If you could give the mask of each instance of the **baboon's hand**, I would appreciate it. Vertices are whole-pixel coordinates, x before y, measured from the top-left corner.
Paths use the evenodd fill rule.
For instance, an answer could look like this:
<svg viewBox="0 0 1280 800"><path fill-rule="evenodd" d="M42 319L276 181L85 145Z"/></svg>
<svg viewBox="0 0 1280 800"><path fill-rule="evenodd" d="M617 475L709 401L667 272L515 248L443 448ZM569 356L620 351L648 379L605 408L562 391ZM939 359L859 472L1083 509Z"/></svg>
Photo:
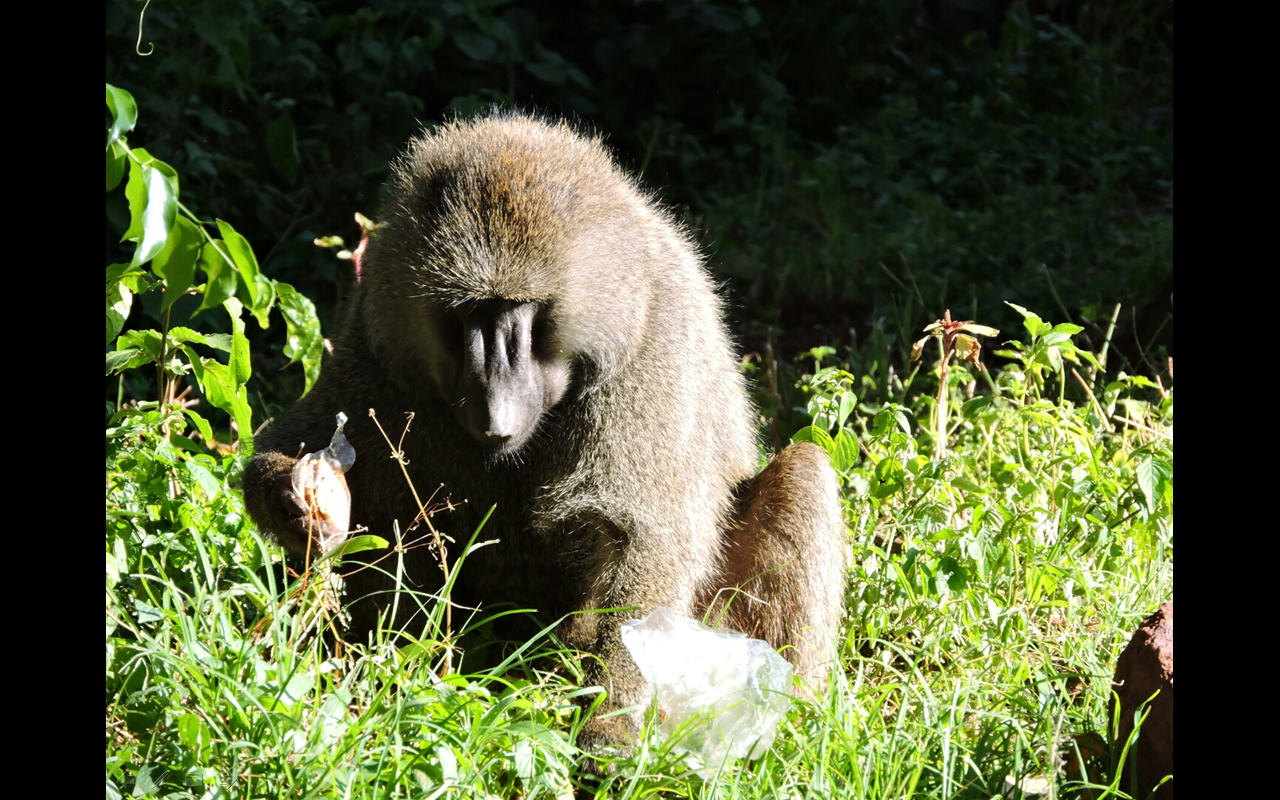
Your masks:
<svg viewBox="0 0 1280 800"><path fill-rule="evenodd" d="M297 459L277 452L269 452L255 455L246 467L243 480L244 497L248 511L261 530L269 534L288 549L299 554L306 554L308 549L309 529L306 506L293 490L292 475ZM312 542L312 554L318 554L318 543Z"/></svg>

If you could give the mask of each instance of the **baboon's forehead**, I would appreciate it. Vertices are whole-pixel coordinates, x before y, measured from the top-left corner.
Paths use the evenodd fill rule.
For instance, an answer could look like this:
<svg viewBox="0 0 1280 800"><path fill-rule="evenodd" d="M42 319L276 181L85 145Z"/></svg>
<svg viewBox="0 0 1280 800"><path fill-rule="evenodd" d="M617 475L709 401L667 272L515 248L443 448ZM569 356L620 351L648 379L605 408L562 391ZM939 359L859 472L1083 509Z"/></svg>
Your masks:
<svg viewBox="0 0 1280 800"><path fill-rule="evenodd" d="M410 152L410 157L398 172L399 182L418 211L435 216L465 216L468 223L528 236L544 231L552 235L565 228L583 224L584 219L618 203L619 195L628 189L627 182L598 144L544 125L547 136L539 138L522 129L497 131L493 138L476 137L472 130L446 141L420 140Z"/></svg>
<svg viewBox="0 0 1280 800"><path fill-rule="evenodd" d="M601 224L619 214L634 213L637 194L600 145L566 128L524 118L492 118L476 123L450 126L416 140L398 164L387 233L399 239L398 247L416 251L415 266L421 287L441 297L497 297L532 300L556 296L567 257L581 237L606 235L611 226Z"/></svg>

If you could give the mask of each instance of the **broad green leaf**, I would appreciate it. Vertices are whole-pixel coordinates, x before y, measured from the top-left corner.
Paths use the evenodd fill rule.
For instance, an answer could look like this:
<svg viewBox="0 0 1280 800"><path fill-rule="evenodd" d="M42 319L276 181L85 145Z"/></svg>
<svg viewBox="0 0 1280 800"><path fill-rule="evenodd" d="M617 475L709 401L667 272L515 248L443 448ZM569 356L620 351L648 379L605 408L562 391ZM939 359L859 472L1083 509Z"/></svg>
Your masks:
<svg viewBox="0 0 1280 800"><path fill-rule="evenodd" d="M106 269L106 287L109 294L115 284L122 282L133 291L137 292L139 288L137 278L144 275L144 271L140 268L128 263L119 263L110 265Z"/></svg>
<svg viewBox="0 0 1280 800"><path fill-rule="evenodd" d="M169 235L169 243L153 262L153 271L164 278L164 296L161 309L167 310L179 299L192 284L203 237L198 227L183 216L178 216Z"/></svg>
<svg viewBox="0 0 1280 800"><path fill-rule="evenodd" d="M235 296L237 287L237 272L225 256L227 246L220 240L213 240L206 243L201 250L200 267L205 272L206 278L204 298L196 314L223 304Z"/></svg>
<svg viewBox="0 0 1280 800"><path fill-rule="evenodd" d="M292 184L296 179L300 163L294 123L289 113L285 112L278 117L269 125L266 136L266 142L269 159L277 171Z"/></svg>
<svg viewBox="0 0 1280 800"><path fill-rule="evenodd" d="M833 445L829 452L834 467L840 472L845 472L856 464L858 456L858 446L856 436L846 429L841 428L833 440Z"/></svg>
<svg viewBox="0 0 1280 800"><path fill-rule="evenodd" d="M211 359L203 359L203 382L201 387L211 404L228 412L232 417L239 432L241 455L249 455L252 451L252 435L251 412L247 400L247 391L243 386L236 388L230 367ZM197 369L196 374L201 374Z"/></svg>
<svg viewBox="0 0 1280 800"><path fill-rule="evenodd" d="M155 361L143 349L135 347L106 352L106 375L110 376L131 368L135 368Z"/></svg>
<svg viewBox="0 0 1280 800"><path fill-rule="evenodd" d="M113 286L109 284L106 299L106 339L105 343L109 344L121 331L132 308L133 293L121 282L116 282Z"/></svg>
<svg viewBox="0 0 1280 800"><path fill-rule="evenodd" d="M990 405L992 399L988 396L979 396L971 399L964 403L961 410L963 416L967 419L973 419L975 415Z"/></svg>
<svg viewBox="0 0 1280 800"><path fill-rule="evenodd" d="M1060 323L1053 326L1051 330L1052 333L1065 333L1069 335L1073 335L1081 332L1085 329L1081 326L1070 323Z"/></svg>
<svg viewBox="0 0 1280 800"><path fill-rule="evenodd" d="M1148 452L1138 459L1134 465L1134 469L1136 480L1144 498L1148 513L1153 513L1156 509L1157 489L1156 491L1157 475L1153 460Z"/></svg>
<svg viewBox="0 0 1280 800"><path fill-rule="evenodd" d="M226 250L239 273L249 294L249 305L251 309L259 307L258 292L262 289L258 277L260 273L258 263L252 249L245 238L234 229L230 224L218 218L217 225L222 235Z"/></svg>
<svg viewBox="0 0 1280 800"><path fill-rule="evenodd" d="M206 335L192 329L182 326L178 326L168 330L168 335L171 347L183 343L195 343L208 345L209 341Z"/></svg>
<svg viewBox="0 0 1280 800"><path fill-rule="evenodd" d="M237 389L247 383L251 375L251 368L248 342L244 332L245 324L241 317L242 305L237 299L230 299L224 304L230 315L233 329L229 363L230 373L234 380Z"/></svg>
<svg viewBox="0 0 1280 800"><path fill-rule="evenodd" d="M124 134L132 130L136 126L137 108L134 99L128 91L106 84L106 102L113 118L112 127L108 130L106 143L109 146L115 142Z"/></svg>
<svg viewBox="0 0 1280 800"><path fill-rule="evenodd" d="M204 335L205 339L205 344L219 351L230 353L233 345L233 339L231 334L220 334L210 333Z"/></svg>
<svg viewBox="0 0 1280 800"><path fill-rule="evenodd" d="M147 200L147 188L143 179L142 166L132 159L128 159L128 177L125 189L125 194L130 213L130 225L122 236L120 241L137 241L143 229L143 213L145 209Z"/></svg>
<svg viewBox="0 0 1280 800"><path fill-rule="evenodd" d="M138 798L158 794L159 790L163 784L163 780L167 770L162 764L146 763L138 770L132 796ZM146 622L155 621L145 614L142 608L138 608L139 622ZM159 612L155 612L157 620L162 617ZM146 606L147 611L156 611L150 607Z"/></svg>
<svg viewBox="0 0 1280 800"><path fill-rule="evenodd" d="M837 426L843 426L855 407L857 400L856 396L851 392L841 392L839 399L839 409L837 417Z"/></svg>
<svg viewBox="0 0 1280 800"><path fill-rule="evenodd" d="M1050 347L1044 353L1044 357L1051 369L1055 372L1061 372L1063 368L1062 363L1062 359L1060 349L1056 347Z"/></svg>
<svg viewBox="0 0 1280 800"><path fill-rule="evenodd" d="M387 539L374 535L361 535L349 539L331 549L313 563L317 563L332 558L341 557L364 551L378 549L385 549L390 545Z"/></svg>
<svg viewBox="0 0 1280 800"><path fill-rule="evenodd" d="M196 482L208 498L215 498L221 491L222 487L220 482L203 466L191 460L184 460L183 464L189 474Z"/></svg>
<svg viewBox="0 0 1280 800"><path fill-rule="evenodd" d="M896 458L884 458L876 465L875 472L876 482L872 484L871 491L874 497L885 497L901 489L904 484L905 472L901 463Z"/></svg>
<svg viewBox="0 0 1280 800"><path fill-rule="evenodd" d="M800 429L791 439L792 442L810 442L822 446L829 454L834 446L833 441L829 433L824 429L818 426L812 425Z"/></svg>
<svg viewBox="0 0 1280 800"><path fill-rule="evenodd" d="M153 360L157 360L161 357L162 342L159 332L154 330L134 330L123 334L117 341L117 350L122 350L131 347L138 347L145 351Z"/></svg>
<svg viewBox="0 0 1280 800"><path fill-rule="evenodd" d="M1060 345L1065 342L1070 342L1071 333L1050 331L1043 336L1042 341L1045 345L1050 346Z"/></svg>
<svg viewBox="0 0 1280 800"><path fill-rule="evenodd" d="M118 142L114 142L106 148L106 191L112 191L120 182L124 175L128 158L124 149Z"/></svg>
<svg viewBox="0 0 1280 800"><path fill-rule="evenodd" d="M289 363L302 363L305 377L304 395L309 392L319 375L323 353L323 341L319 320L312 302L288 284L277 283L275 289L280 302L280 310L286 321L287 333L284 354L291 359Z"/></svg>
<svg viewBox="0 0 1280 800"><path fill-rule="evenodd" d="M951 480L951 485L967 493L982 494L986 494L988 490L965 476L957 476Z"/></svg>
<svg viewBox="0 0 1280 800"><path fill-rule="evenodd" d="M200 751L211 743L212 739L210 731L197 714L185 713L179 717L177 727L179 738L185 749L194 754L198 757Z"/></svg>
<svg viewBox="0 0 1280 800"><path fill-rule="evenodd" d="M170 230L174 225L177 209L177 189L166 174L150 164L141 167L141 179L145 186L145 204L140 213L141 225L132 264L140 265L152 259L161 252L167 242Z"/></svg>
<svg viewBox="0 0 1280 800"><path fill-rule="evenodd" d="M207 446L211 446L214 440L212 429L210 424L203 416L191 409L184 408L183 412L191 421L200 433L202 438Z"/></svg>

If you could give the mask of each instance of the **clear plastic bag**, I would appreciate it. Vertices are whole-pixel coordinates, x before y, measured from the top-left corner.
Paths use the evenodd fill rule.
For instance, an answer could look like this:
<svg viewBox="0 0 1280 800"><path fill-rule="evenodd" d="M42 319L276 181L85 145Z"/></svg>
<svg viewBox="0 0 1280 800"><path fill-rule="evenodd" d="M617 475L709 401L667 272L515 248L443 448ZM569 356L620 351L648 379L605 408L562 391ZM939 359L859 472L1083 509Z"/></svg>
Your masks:
<svg viewBox="0 0 1280 800"><path fill-rule="evenodd" d="M686 753L690 765L707 777L728 758L758 758L770 748L776 735L777 725L788 710L791 698L792 666L767 643L728 629L713 629L659 606L646 619L624 622L621 637L643 677L653 685L656 698L666 717L658 727L665 738L675 737L673 748Z"/></svg>

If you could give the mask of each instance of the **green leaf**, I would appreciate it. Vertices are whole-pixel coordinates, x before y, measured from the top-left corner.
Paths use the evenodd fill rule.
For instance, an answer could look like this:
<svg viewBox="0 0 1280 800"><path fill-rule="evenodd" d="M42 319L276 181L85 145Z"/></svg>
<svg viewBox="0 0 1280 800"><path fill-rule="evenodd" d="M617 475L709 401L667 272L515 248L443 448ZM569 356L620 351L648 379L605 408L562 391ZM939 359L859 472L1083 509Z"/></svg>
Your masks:
<svg viewBox="0 0 1280 800"><path fill-rule="evenodd" d="M183 465L190 476L208 498L213 498L218 496L222 489L221 483L203 466L191 460L184 460Z"/></svg>
<svg viewBox="0 0 1280 800"><path fill-rule="evenodd" d="M1060 323L1053 326L1051 330L1052 333L1065 333L1069 335L1073 335L1081 332L1085 329L1081 326L1070 323Z"/></svg>
<svg viewBox="0 0 1280 800"><path fill-rule="evenodd" d="M201 312L221 305L235 296L237 288L236 271L224 255L227 246L220 240L211 240L204 245L201 251L200 266L206 275L206 280L203 301L193 316Z"/></svg>
<svg viewBox="0 0 1280 800"><path fill-rule="evenodd" d="M300 162L294 124L289 113L285 112L278 117L269 125L266 136L266 141L268 156L275 169L291 183L295 182Z"/></svg>
<svg viewBox="0 0 1280 800"><path fill-rule="evenodd" d="M147 188L143 179L142 166L131 158L128 163L129 169L128 179L126 183L125 194L130 213L130 225L122 236L120 241L137 241L143 231L143 213L145 209L147 200Z"/></svg>
<svg viewBox="0 0 1280 800"><path fill-rule="evenodd" d="M992 399L988 396L979 396L971 399L964 403L961 409L962 414L964 418L972 420L978 413L990 405Z"/></svg>
<svg viewBox="0 0 1280 800"><path fill-rule="evenodd" d="M252 453L252 415L247 400L247 391L243 386L236 388L229 366L212 359L204 359L202 363L203 381L200 386L211 404L228 412L236 424L239 434L242 456ZM202 371L196 370L198 381Z"/></svg>
<svg viewBox="0 0 1280 800"><path fill-rule="evenodd" d="M108 376L155 361L141 348L131 347L106 353L106 375Z"/></svg>
<svg viewBox="0 0 1280 800"><path fill-rule="evenodd" d="M242 306L238 300L232 299L226 302L225 306L230 314L233 328L229 365L237 389L247 383L251 375L251 367L249 353L249 345L244 333L245 325L241 315Z"/></svg>
<svg viewBox="0 0 1280 800"><path fill-rule="evenodd" d="M857 397L851 392L841 392L839 399L839 407L837 417L837 426L843 426L846 421L856 406Z"/></svg>
<svg viewBox="0 0 1280 800"><path fill-rule="evenodd" d="M275 290L280 302L280 310L286 321L287 333L284 354L290 358L290 364L302 362L305 378L304 395L309 392L319 375L323 353L323 339L317 314L312 302L288 284L276 283Z"/></svg>
<svg viewBox="0 0 1280 800"><path fill-rule="evenodd" d="M986 494L988 490L966 477L962 476L957 476L951 480L951 485L967 493L982 494Z"/></svg>
<svg viewBox="0 0 1280 800"><path fill-rule="evenodd" d="M162 251L167 242L170 230L174 225L177 209L177 188L166 173L149 164L140 167L141 181L144 185L145 197L144 204L139 211L139 227L137 245L132 262L135 266L140 265L152 259ZM126 195L133 183L134 166L131 170L130 185L126 189ZM135 207L131 197L131 213Z"/></svg>
<svg viewBox="0 0 1280 800"><path fill-rule="evenodd" d="M904 484L905 472L901 463L896 458L884 458L876 465L875 472L876 482L872 484L871 491L873 496L880 498L886 497L901 489Z"/></svg>
<svg viewBox="0 0 1280 800"><path fill-rule="evenodd" d="M349 539L331 549L313 563L317 563L332 558L341 557L364 551L378 549L385 549L390 545L387 539L374 535L361 535Z"/></svg>
<svg viewBox="0 0 1280 800"><path fill-rule="evenodd" d="M171 347L183 343L209 344L207 337L203 334L187 327L177 326L169 330L168 335Z"/></svg>
<svg viewBox="0 0 1280 800"><path fill-rule="evenodd" d="M261 287L258 278L260 272L258 263L252 249L245 238L234 229L230 224L218 218L217 225L224 241L226 251L239 273L249 294L249 305L251 309L258 306L258 293Z"/></svg>
<svg viewBox="0 0 1280 800"><path fill-rule="evenodd" d="M117 350L135 347L140 348L148 354L152 360L158 360L161 355L161 338L159 332L154 330L134 330L123 334L117 341Z"/></svg>
<svg viewBox="0 0 1280 800"><path fill-rule="evenodd" d="M833 466L840 472L845 472L856 464L858 456L858 445L856 436L846 429L841 428L833 441L833 447L829 450Z"/></svg>
<svg viewBox="0 0 1280 800"><path fill-rule="evenodd" d="M125 149L117 142L113 142L106 148L106 191L112 191L120 182L124 175L128 159Z"/></svg>
<svg viewBox="0 0 1280 800"><path fill-rule="evenodd" d="M164 278L164 297L162 303L162 310L166 310L172 306L192 284L203 237L198 227L183 216L178 216L170 233L168 246L154 259L152 267L154 272Z"/></svg>
<svg viewBox="0 0 1280 800"><path fill-rule="evenodd" d="M121 282L116 283L108 286L106 300L106 339L105 343L109 344L121 331L132 308L133 293Z"/></svg>
<svg viewBox="0 0 1280 800"><path fill-rule="evenodd" d="M833 450L834 443L829 433L825 429L812 425L800 429L791 439L792 442L810 442L818 445L822 447L829 453Z"/></svg>
<svg viewBox="0 0 1280 800"><path fill-rule="evenodd" d="M191 421L200 433L202 438L207 446L211 446L214 441L214 437L210 423L202 416L193 410L184 408L183 412Z"/></svg>
<svg viewBox="0 0 1280 800"><path fill-rule="evenodd" d="M162 765L153 763L146 763L138 770L134 788L131 795L135 798L139 798L159 793L167 770ZM138 618L142 621L142 614L140 613Z"/></svg>
<svg viewBox="0 0 1280 800"><path fill-rule="evenodd" d="M1134 467L1135 476L1138 486L1141 491L1145 501L1148 513L1153 513L1156 509L1157 489L1156 491L1157 475L1153 460L1148 452L1138 459Z"/></svg>
<svg viewBox="0 0 1280 800"><path fill-rule="evenodd" d="M106 142L108 146L114 143L124 134L132 130L136 126L137 108L134 99L128 91L106 84L106 102L113 118L112 127L108 130Z"/></svg>

